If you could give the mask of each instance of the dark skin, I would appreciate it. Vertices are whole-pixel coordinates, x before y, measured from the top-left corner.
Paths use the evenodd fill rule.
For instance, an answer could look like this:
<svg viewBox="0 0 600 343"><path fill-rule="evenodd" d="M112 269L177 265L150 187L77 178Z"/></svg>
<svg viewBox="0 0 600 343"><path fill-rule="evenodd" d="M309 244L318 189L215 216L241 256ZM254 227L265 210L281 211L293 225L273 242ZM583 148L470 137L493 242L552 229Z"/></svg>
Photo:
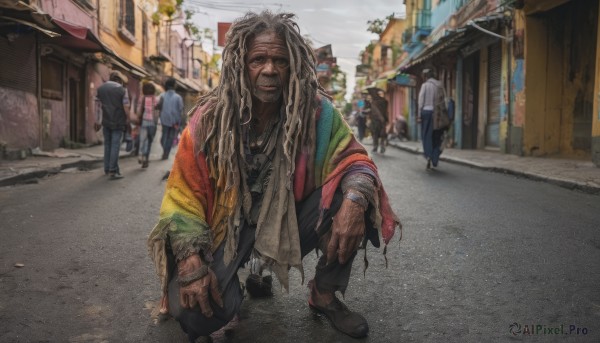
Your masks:
<svg viewBox="0 0 600 343"><path fill-rule="evenodd" d="M247 76L252 92L252 117L254 121L254 129L260 134L273 116L277 116L283 103L284 88L288 85L290 74L288 51L284 41L271 31L267 31L255 36L249 45L248 53L246 58ZM326 249L327 258L329 263L338 260L340 264L345 264L358 248L363 239L365 232L364 214L365 208L349 199L345 199L333 220L330 239ZM213 313L208 300L210 295L218 305L222 306L222 300L218 290L218 284L213 272L209 270L210 273L180 290L180 301L183 308L191 308L198 304L203 314L207 317L211 317ZM178 262L179 275L184 276L200 268L204 263L197 254ZM320 306L325 306L332 302L334 296L333 292L321 292L316 291L311 294L313 304Z"/></svg>

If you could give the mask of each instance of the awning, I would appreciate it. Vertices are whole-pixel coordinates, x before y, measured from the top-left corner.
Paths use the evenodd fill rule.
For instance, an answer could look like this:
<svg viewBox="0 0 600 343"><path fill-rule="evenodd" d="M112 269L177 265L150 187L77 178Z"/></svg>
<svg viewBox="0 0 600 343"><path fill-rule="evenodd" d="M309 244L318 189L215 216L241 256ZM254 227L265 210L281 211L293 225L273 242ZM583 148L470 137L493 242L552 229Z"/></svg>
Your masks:
<svg viewBox="0 0 600 343"><path fill-rule="evenodd" d="M27 26L37 30L45 34L50 37L57 37L61 36L61 34L48 29L46 29L35 23L22 19L12 17L4 16L0 16L0 19L11 21L15 23Z"/></svg>
<svg viewBox="0 0 600 343"><path fill-rule="evenodd" d="M141 78L147 78L151 76L146 70L122 58L115 53L111 51L109 53L109 58L111 63L116 65L122 69L127 71L134 75L138 76Z"/></svg>
<svg viewBox="0 0 600 343"><path fill-rule="evenodd" d="M87 52L111 52L94 34L91 30L85 27L73 24L63 20L55 18L52 18L52 22L65 33L59 37L47 40L47 42L61 46L69 49Z"/></svg>
<svg viewBox="0 0 600 343"><path fill-rule="evenodd" d="M449 31L447 34L431 45L422 50L419 54L405 61L398 69L399 73L409 71L414 67L432 58L436 55L443 52L455 52L467 43L477 39L483 35L479 30L468 24L454 31ZM502 14L494 14L494 15L478 18L473 20L474 24L485 25L489 25L497 22L502 19Z"/></svg>
<svg viewBox="0 0 600 343"><path fill-rule="evenodd" d="M196 93L200 92L200 87L197 85L193 83L189 79L183 78L176 74L175 73L172 77L175 79L176 83L176 87L188 92L196 92Z"/></svg>
<svg viewBox="0 0 600 343"><path fill-rule="evenodd" d="M409 87L416 87L417 82L415 76L408 74L402 73L398 73L400 74L396 74L396 75L392 82L396 85L400 86Z"/></svg>

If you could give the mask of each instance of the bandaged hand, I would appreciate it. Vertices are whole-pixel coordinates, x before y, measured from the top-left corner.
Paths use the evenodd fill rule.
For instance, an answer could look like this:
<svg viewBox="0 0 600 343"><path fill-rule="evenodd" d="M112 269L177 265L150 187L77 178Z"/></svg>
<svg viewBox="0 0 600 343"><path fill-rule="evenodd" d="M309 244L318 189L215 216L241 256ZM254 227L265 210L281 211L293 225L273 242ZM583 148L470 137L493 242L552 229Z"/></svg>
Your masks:
<svg viewBox="0 0 600 343"><path fill-rule="evenodd" d="M218 306L223 307L223 302L219 291L218 282L214 273L208 266L203 263L199 255L194 254L178 262L178 275L177 280L180 286L180 303L183 308L192 308L199 304L202 313L207 317L213 317L213 311L209 301L210 296Z"/></svg>
<svg viewBox="0 0 600 343"><path fill-rule="evenodd" d="M338 260L340 264L345 264L352 255L358 250L364 238L365 230L364 213L367 207L361 201L357 202L355 196L361 196L359 192L352 195L346 194L340 208L337 213L333 218L333 222L331 232L331 236L327 248L327 259L328 263Z"/></svg>

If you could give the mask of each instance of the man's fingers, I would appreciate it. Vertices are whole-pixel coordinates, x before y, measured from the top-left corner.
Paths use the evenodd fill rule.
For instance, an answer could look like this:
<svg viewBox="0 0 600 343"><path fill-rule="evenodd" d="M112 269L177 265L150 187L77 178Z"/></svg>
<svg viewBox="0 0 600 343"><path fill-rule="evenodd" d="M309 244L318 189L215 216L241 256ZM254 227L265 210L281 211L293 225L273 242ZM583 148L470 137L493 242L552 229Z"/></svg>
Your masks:
<svg viewBox="0 0 600 343"><path fill-rule="evenodd" d="M223 308L223 301L220 293L219 290L218 282L216 276L212 270L209 270L210 278L210 290L212 298L219 307Z"/></svg>
<svg viewBox="0 0 600 343"><path fill-rule="evenodd" d="M184 308L189 308L188 300L187 298L187 294L182 291L182 289L180 289L180 305Z"/></svg>
<svg viewBox="0 0 600 343"><path fill-rule="evenodd" d="M208 300L208 292L203 292L199 294L198 293L197 297L199 305L201 309L201 312L208 318L212 317L213 316L213 312Z"/></svg>
<svg viewBox="0 0 600 343"><path fill-rule="evenodd" d="M349 248L348 244L349 240L347 238L343 237L339 240L338 248L337 250L338 260L340 264L344 264L347 260L348 258Z"/></svg>
<svg viewBox="0 0 600 343"><path fill-rule="evenodd" d="M195 294L190 294L186 297L188 298L188 302L189 308L194 308L197 304L197 302Z"/></svg>
<svg viewBox="0 0 600 343"><path fill-rule="evenodd" d="M338 248L338 236L336 233L332 233L331 237L328 244L327 251L327 263L329 263L333 262L336 258L336 256Z"/></svg>

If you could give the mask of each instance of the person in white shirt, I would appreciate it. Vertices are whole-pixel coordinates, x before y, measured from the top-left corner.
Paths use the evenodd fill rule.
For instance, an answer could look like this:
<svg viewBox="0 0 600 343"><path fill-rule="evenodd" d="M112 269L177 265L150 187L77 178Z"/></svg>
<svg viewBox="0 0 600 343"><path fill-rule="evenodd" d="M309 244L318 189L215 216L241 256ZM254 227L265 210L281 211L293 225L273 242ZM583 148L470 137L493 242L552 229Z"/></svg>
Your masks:
<svg viewBox="0 0 600 343"><path fill-rule="evenodd" d="M431 166L437 167L441 153L441 147L443 134L446 128L441 126L439 118L442 115L439 113L445 110L445 92L442 83L436 79L436 72L432 69L423 69L423 78L427 80L422 84L419 94L418 105L419 112L417 120L421 125L421 133L424 155L427 160L427 170L431 169Z"/></svg>

